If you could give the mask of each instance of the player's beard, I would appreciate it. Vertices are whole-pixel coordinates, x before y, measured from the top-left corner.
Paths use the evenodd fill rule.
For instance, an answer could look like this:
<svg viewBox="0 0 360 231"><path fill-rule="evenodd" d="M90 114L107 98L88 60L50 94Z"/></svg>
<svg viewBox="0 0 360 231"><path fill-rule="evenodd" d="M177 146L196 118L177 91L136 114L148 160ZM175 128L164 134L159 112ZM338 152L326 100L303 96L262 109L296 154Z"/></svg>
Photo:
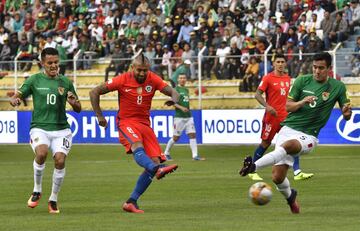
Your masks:
<svg viewBox="0 0 360 231"><path fill-rule="evenodd" d="M138 76L136 79L136 81L140 84L144 83L146 79L146 75L143 76L139 75Z"/></svg>

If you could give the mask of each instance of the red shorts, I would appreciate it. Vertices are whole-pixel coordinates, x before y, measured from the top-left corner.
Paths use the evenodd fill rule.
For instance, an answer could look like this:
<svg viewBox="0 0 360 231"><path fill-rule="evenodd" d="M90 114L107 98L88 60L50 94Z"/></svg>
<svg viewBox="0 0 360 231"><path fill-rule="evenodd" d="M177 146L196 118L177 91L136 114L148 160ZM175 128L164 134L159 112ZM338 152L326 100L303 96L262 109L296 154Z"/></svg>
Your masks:
<svg viewBox="0 0 360 231"><path fill-rule="evenodd" d="M261 139L264 140L269 141L271 142L275 135L280 131L281 127L280 123L281 123L283 119L280 119L271 115L265 114L265 115L262 122L262 128Z"/></svg>
<svg viewBox="0 0 360 231"><path fill-rule="evenodd" d="M119 140L121 144L125 147L128 154L132 154L131 145L136 142L142 142L146 153L150 157L158 157L162 160L166 160L166 158L162 152L162 150L152 129L150 126L137 122L129 121L125 121L127 122L122 121L119 128Z"/></svg>

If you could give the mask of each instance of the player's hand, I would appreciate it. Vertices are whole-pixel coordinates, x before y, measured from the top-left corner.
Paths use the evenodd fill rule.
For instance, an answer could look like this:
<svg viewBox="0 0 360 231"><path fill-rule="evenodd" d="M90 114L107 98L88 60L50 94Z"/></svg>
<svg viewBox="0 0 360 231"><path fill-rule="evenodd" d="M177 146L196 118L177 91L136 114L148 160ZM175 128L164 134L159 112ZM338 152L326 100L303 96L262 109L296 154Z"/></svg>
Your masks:
<svg viewBox="0 0 360 231"><path fill-rule="evenodd" d="M276 111L272 106L268 105L267 105L265 109L266 111L267 112L268 112L272 115L276 117L277 117L277 112Z"/></svg>
<svg viewBox="0 0 360 231"><path fill-rule="evenodd" d="M189 109L185 107L181 106L180 105L180 110L186 113L189 112Z"/></svg>
<svg viewBox="0 0 360 231"><path fill-rule="evenodd" d="M99 127L100 126L106 128L107 128L108 123L107 122L104 116L100 115L102 116L97 116L98 120Z"/></svg>
<svg viewBox="0 0 360 231"><path fill-rule="evenodd" d="M306 96L302 101L305 103L310 104L317 100L318 98L315 96Z"/></svg>
<svg viewBox="0 0 360 231"><path fill-rule="evenodd" d="M10 103L13 107L21 105L21 99L19 98L11 98L10 101Z"/></svg>
<svg viewBox="0 0 360 231"><path fill-rule="evenodd" d="M77 99L77 97L70 91L68 91L67 94L67 100L71 105L72 103L72 105L76 103Z"/></svg>
<svg viewBox="0 0 360 231"><path fill-rule="evenodd" d="M165 102L164 105L168 106L172 106L175 105L175 102L171 100L169 100Z"/></svg>
<svg viewBox="0 0 360 231"><path fill-rule="evenodd" d="M344 117L346 120L350 119L350 118L352 114L352 108L350 103L345 104L342 108L342 113Z"/></svg>

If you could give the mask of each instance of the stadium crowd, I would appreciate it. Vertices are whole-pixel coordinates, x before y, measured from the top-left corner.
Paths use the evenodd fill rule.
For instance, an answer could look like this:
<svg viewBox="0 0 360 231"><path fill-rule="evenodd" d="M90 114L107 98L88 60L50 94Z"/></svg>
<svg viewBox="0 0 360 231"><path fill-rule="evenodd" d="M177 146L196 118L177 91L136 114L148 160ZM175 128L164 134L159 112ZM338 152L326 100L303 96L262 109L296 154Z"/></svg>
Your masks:
<svg viewBox="0 0 360 231"><path fill-rule="evenodd" d="M127 69L129 64L125 59L129 59L140 47L151 61L153 69L163 77L170 63L174 71L187 60L191 61L188 78L196 79L195 67L199 51L205 46L204 56L201 60L204 79L210 79L211 75L219 79L244 79L248 82L247 91L254 88L263 74L265 66L271 68L271 60L265 65L262 56L268 46L272 45L271 53L286 53L288 74L294 78L298 75L311 72L311 54L330 49L337 43L346 40L348 36L354 32L354 27L360 24L360 7L357 0L304 0L226 0L222 1L188 0L72 0L16 0L10 1L0 0L0 61L11 61L20 52L19 60L30 61L37 59L41 51L47 47L53 47L59 50L61 60L60 73L64 73L66 68L71 68L72 62L64 62L72 59L75 53L80 49L82 61L78 63L78 69L90 69L93 58L110 57L114 60L108 70L120 73ZM20 70L28 72L31 68L32 62L20 64ZM13 68L11 63L2 63L0 69L7 70Z"/></svg>

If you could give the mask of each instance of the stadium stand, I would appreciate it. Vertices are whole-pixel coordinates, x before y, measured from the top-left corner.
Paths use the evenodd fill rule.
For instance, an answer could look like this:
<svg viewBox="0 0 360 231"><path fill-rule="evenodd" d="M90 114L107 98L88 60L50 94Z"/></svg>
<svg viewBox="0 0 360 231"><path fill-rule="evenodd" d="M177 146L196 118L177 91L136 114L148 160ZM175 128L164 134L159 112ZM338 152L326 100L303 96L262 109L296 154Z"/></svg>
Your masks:
<svg viewBox="0 0 360 231"><path fill-rule="evenodd" d="M197 65L200 49L205 48L200 59L202 67L202 108L251 108L258 107L251 92L240 92L240 85L249 65L249 60L255 57L258 68L255 84L259 83L264 73L271 70L271 56L277 52L285 53L288 60L288 72L293 78L311 71L309 63L313 54L322 50L333 50L336 45L340 45L335 54L336 60L336 72L348 86L354 105L360 106L360 82L358 77L360 72L360 29L360 8L358 0L342 1L320 0L280 0L276 1L256 0L225 0L221 1L185 0L178 1L108 0L16 0L12 1L0 1L0 71L5 71L9 74L0 80L0 110L11 110L7 100L14 90L14 76L18 75L17 86L22 84L25 73L35 73L39 71L38 56L44 47L52 46L58 49L64 64L61 70L70 78L74 78L74 69L76 69L76 85L85 109L90 109L88 91L94 86L104 80L105 71L111 60L118 60L115 65L123 65L119 70L127 70L131 56L141 48L152 62L153 69L167 81L172 73L187 59L191 60L189 75L191 100L194 108L198 108L198 69ZM105 108L116 109L116 94L110 94L103 98ZM152 107L162 109L164 98L158 94ZM269 56L268 70L265 70L264 54L270 45ZM14 62L16 56L20 62L16 74ZM21 106L18 110L30 110L31 106ZM79 60L75 64L72 60L77 53Z"/></svg>

